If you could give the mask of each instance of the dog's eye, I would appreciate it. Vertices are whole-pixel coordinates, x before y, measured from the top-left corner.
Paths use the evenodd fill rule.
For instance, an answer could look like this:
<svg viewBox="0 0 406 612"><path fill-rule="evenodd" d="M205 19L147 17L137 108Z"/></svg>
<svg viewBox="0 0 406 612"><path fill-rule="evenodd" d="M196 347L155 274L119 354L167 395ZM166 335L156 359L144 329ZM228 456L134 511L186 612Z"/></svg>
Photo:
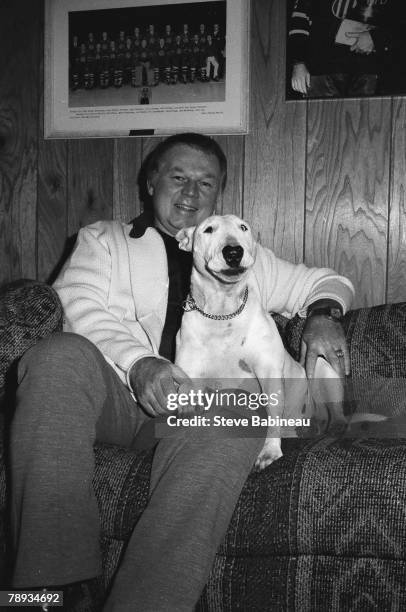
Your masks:
<svg viewBox="0 0 406 612"><path fill-rule="evenodd" d="M203 233L212 233L213 231L213 227L211 226L207 226L209 227L206 227Z"/></svg>
<svg viewBox="0 0 406 612"><path fill-rule="evenodd" d="M242 225L240 226L242 231L248 231L248 227L244 224L240 224Z"/></svg>

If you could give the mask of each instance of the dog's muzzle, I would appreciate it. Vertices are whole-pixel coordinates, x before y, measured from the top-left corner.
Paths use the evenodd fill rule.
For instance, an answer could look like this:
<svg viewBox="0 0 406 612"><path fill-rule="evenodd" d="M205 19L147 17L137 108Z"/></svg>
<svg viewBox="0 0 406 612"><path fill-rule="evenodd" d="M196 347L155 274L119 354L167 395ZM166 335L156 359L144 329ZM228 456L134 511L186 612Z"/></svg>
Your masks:
<svg viewBox="0 0 406 612"><path fill-rule="evenodd" d="M239 245L227 245L222 249L222 253L225 261L230 268L235 268L239 267L239 266L244 254L244 249Z"/></svg>

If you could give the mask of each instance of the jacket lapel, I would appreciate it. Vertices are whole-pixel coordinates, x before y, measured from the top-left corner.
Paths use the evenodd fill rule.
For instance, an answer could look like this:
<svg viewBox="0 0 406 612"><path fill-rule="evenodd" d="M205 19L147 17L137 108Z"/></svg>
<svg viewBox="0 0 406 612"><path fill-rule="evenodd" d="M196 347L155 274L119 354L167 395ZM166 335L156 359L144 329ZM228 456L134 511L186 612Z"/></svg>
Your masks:
<svg viewBox="0 0 406 612"><path fill-rule="evenodd" d="M129 237L130 226L127 235L127 240L130 268L131 285L137 319L149 337L153 347L157 353L166 314L168 293L168 268L166 252L163 240L154 228L148 228L142 237L134 238Z"/></svg>

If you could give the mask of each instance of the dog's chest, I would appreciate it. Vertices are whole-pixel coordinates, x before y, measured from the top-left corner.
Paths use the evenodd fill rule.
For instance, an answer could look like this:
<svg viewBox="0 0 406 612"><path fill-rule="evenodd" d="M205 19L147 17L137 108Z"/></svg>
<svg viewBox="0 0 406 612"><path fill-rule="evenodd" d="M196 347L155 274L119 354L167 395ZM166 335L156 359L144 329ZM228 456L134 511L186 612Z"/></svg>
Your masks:
<svg viewBox="0 0 406 612"><path fill-rule="evenodd" d="M185 313L177 344L176 362L191 378L211 378L215 377L232 378L251 378L256 377L255 364L257 357L258 339L253 338L253 329L248 319L215 320L205 319L198 313Z"/></svg>

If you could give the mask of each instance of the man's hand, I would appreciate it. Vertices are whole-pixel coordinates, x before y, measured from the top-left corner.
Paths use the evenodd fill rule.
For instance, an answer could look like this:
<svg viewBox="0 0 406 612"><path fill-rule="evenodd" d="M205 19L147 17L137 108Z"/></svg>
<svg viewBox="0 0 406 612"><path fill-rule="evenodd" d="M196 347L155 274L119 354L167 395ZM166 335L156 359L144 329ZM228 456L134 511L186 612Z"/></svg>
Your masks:
<svg viewBox="0 0 406 612"><path fill-rule="evenodd" d="M167 402L168 394L173 393L178 394L180 385L182 385L181 392L188 392L192 386L189 378L181 368L165 360L158 357L144 357L136 362L132 368L130 374L130 383L136 397L146 412L151 416L163 415L172 412L168 409Z"/></svg>
<svg viewBox="0 0 406 612"><path fill-rule="evenodd" d="M298 63L293 66L291 84L293 90L306 95L309 87L310 87L310 74L305 64L303 63Z"/></svg>
<svg viewBox="0 0 406 612"><path fill-rule="evenodd" d="M366 30L358 33L346 33L346 37L354 39L354 43L351 47L350 50L356 53L365 54L370 55L375 49L374 43L369 31Z"/></svg>
<svg viewBox="0 0 406 612"><path fill-rule="evenodd" d="M345 338L344 331L340 322L335 321L324 315L315 315L307 319L302 336L301 353L300 361L301 365L305 367L307 378L313 377L316 361L319 356L323 356L331 365L341 378L350 373L350 356Z"/></svg>

